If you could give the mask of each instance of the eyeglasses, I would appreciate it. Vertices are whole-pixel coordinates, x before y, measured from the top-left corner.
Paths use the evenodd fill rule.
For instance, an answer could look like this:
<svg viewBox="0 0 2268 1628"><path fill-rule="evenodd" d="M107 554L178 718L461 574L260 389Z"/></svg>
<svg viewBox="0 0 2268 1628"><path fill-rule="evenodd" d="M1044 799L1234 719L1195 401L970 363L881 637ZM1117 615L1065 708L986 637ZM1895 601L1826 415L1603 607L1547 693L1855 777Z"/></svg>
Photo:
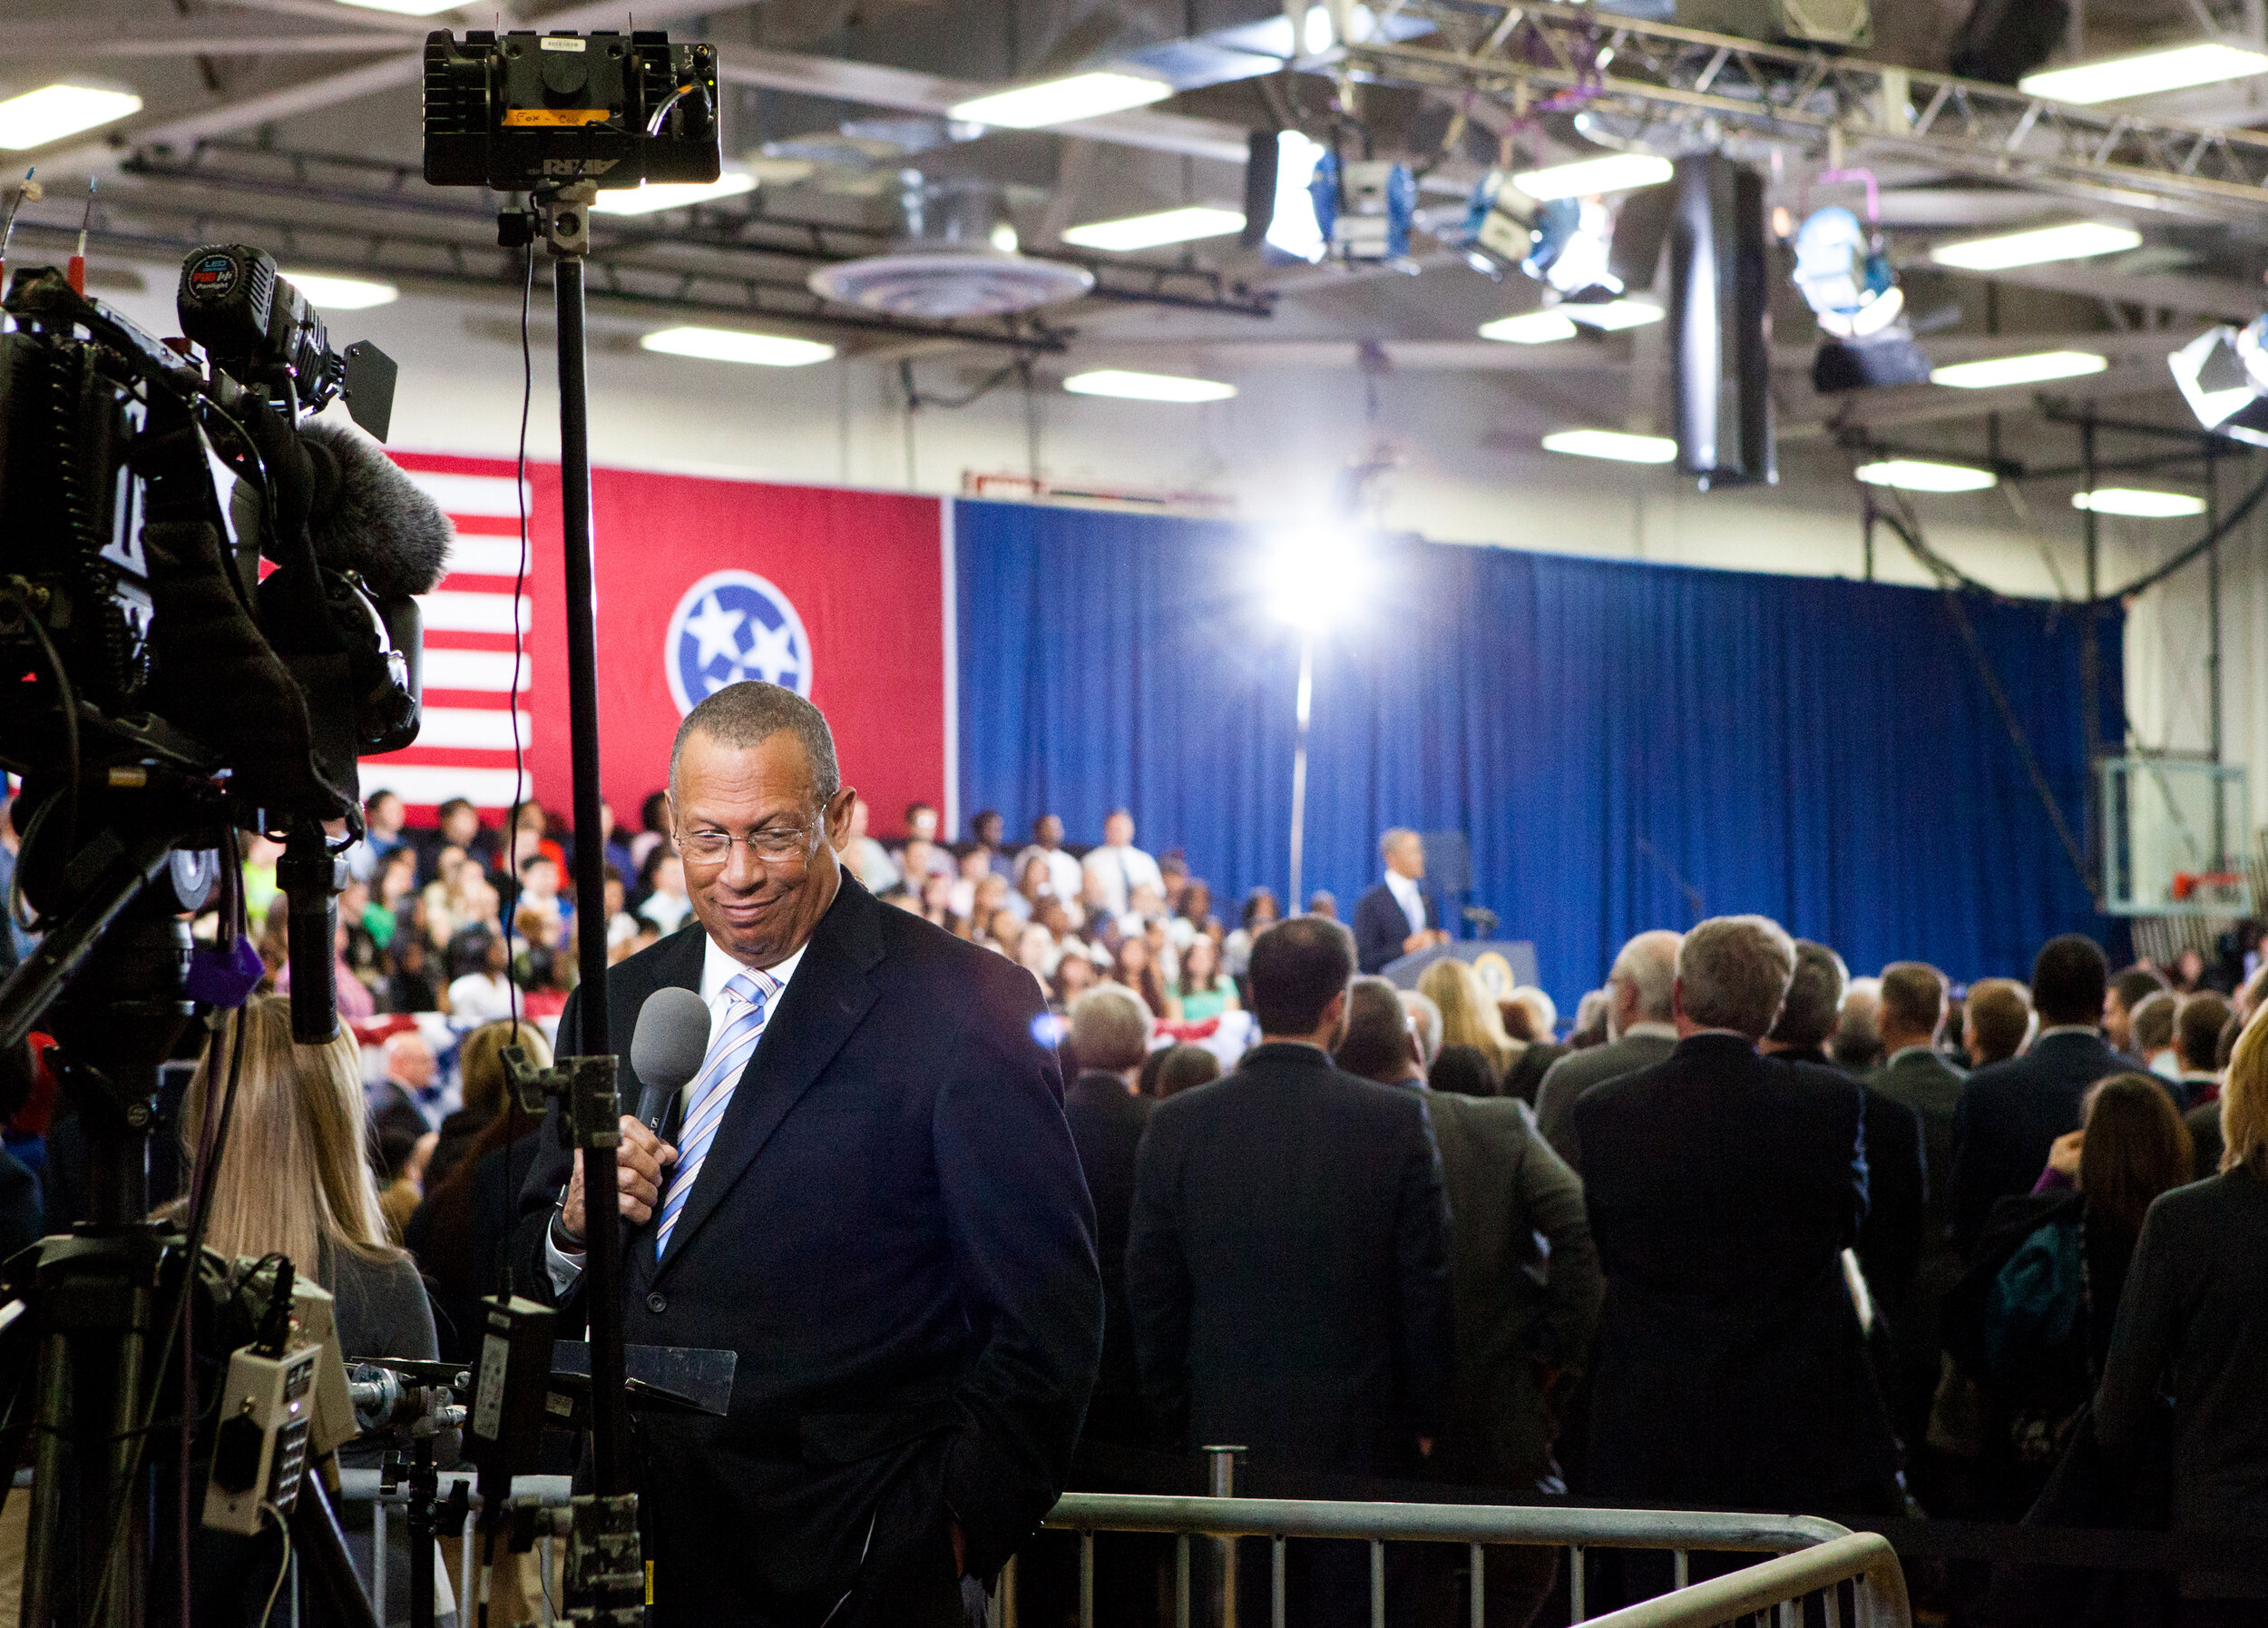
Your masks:
<svg viewBox="0 0 2268 1628"><path fill-rule="evenodd" d="M746 845L758 861L767 865L780 865L808 858L813 848L813 828L804 825L768 826L741 838L721 830L709 829L678 834L678 844L682 859L688 864L709 868L726 864L735 843Z"/></svg>

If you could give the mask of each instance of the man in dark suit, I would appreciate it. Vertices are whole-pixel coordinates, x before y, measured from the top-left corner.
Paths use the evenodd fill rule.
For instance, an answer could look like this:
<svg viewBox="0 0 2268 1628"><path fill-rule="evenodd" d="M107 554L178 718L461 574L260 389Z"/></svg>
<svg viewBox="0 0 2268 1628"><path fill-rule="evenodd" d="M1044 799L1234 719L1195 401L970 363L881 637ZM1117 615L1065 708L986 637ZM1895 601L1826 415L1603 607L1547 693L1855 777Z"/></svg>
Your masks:
<svg viewBox="0 0 2268 1628"><path fill-rule="evenodd" d="M1862 1092L1869 1205L1855 1250L1872 1293L1882 1304L1901 1299L1911 1282L1922 1248L1927 1182L1921 1120L1911 1108L1872 1090ZM1795 966L1780 1016L1759 1047L1767 1057L1851 1075L1832 1059L1824 1046L1829 1035L1837 1033L1850 980L1843 958L1828 946L1797 939Z"/></svg>
<svg viewBox="0 0 2268 1628"><path fill-rule="evenodd" d="M2080 1099L2089 1085L2130 1065L2105 1043L2097 1028L2106 998L2107 962L2099 946L2083 935L2067 935L2049 941L2036 956L2031 996L2041 1027L2028 1052L1970 1074L1956 1111L1953 1133L1954 1238L1964 1254L1973 1246L1996 1200L2029 1192L2046 1165L2048 1153L2056 1138L2078 1127Z"/></svg>
<svg viewBox="0 0 2268 1628"><path fill-rule="evenodd" d="M1426 869L1422 839L1413 830L1397 828L1383 833L1379 844L1385 877L1358 899L1354 925L1359 969L1365 974L1374 974L1393 961L1434 945L1451 942L1451 935L1431 921L1428 901L1421 886Z"/></svg>
<svg viewBox="0 0 2268 1628"><path fill-rule="evenodd" d="M1911 1282L1901 1295L1879 1285L1899 1358L1898 1395L1893 1398L1901 1432L1913 1452L1920 1450L1941 1366L1940 1306L1960 1275L1960 1256L1952 1241L1952 1126L1966 1078L1935 1049L1948 1014L1947 981L1933 966L1901 961L1885 968L1881 978L1881 1030L1886 1056L1865 1080L1871 1095L1901 1103L1920 1117L1928 1184L1920 1254Z"/></svg>
<svg viewBox="0 0 2268 1628"><path fill-rule="evenodd" d="M1456 1352L1447 1422L1427 1468L1430 1477L1522 1496L1548 1488L1559 1405L1579 1377L1596 1325L1603 1287L1579 1180L1534 1133L1523 1105L1510 1098L1476 1098L1428 1090L1413 1025L1391 984L1366 976L1350 986L1348 1025L1334 1059L1346 1072L1424 1095L1440 1150L1452 1220L1451 1248ZM1501 1628L1524 1626L1554 1583L1556 1552L1533 1546L1492 1545L1484 1558L1488 1624ZM1455 1599L1465 1593L1453 1574L1465 1556L1437 1548L1426 1571L1431 1620L1453 1620Z"/></svg>
<svg viewBox="0 0 2268 1628"><path fill-rule="evenodd" d="M1610 1504L1667 1503L1783 1511L1880 1510L1890 1506L1895 1447L1840 1261L1857 1240L1868 1201L1860 1086L1816 1064L1768 1062L1755 1049L1776 1018L1795 966L1794 945L1774 922L1743 916L1703 922L1684 937L1674 998L1681 1041L1667 1062L1594 1088L1575 1109L1586 1154L1585 1193L1608 1286L1594 1386L1588 1497Z"/></svg>
<svg viewBox="0 0 2268 1628"><path fill-rule="evenodd" d="M1064 1112L1095 1208L1105 1312L1101 1364L1081 1437L1082 1442L1142 1447L1156 1445L1156 1435L1141 1397L1125 1291L1125 1264L1138 1152L1154 1103L1139 1093L1139 1074L1149 1049L1152 1018L1141 998L1123 986L1107 983L1085 992L1071 1007L1070 1042L1081 1071L1066 1091Z"/></svg>
<svg viewBox="0 0 2268 1628"><path fill-rule="evenodd" d="M612 1035L629 1037L646 996L667 985L697 990L713 1010L707 1058L655 1135L623 1118L619 1211L628 1221L621 1305L629 1341L738 1352L728 1417L650 1417L641 1431L655 1618L661 1628L729 1623L781 1628L960 1624L993 1574L1057 1497L1099 1362L1102 1306L1090 1205L1061 1108L1054 1054L1033 1035L1042 995L1027 973L878 901L837 865L855 792L840 784L830 731L816 708L784 688L745 682L715 692L687 715L671 754L670 817L684 859L696 923L612 969L605 986ZM552 1152L528 1180L515 1274L524 1291L576 1304L585 1218L580 1170ZM572 1051L583 989L562 1015L562 1051Z"/></svg>
<svg viewBox="0 0 2268 1628"><path fill-rule="evenodd" d="M1142 1382L1155 1411L1191 1447L1222 1442L1246 1445L1253 1463L1292 1476L1404 1475L1421 1466L1444 1420L1453 1360L1448 1210L1423 1098L1340 1073L1328 1054L1344 1025L1354 946L1337 924L1307 916L1273 926L1256 939L1248 969L1262 1042L1229 1076L1158 1103L1140 1148L1127 1262L1127 1289ZM1360 1545L1300 1545L1294 1547L1289 1609L1301 1622L1364 1621L1366 1555Z"/></svg>
<svg viewBox="0 0 2268 1628"><path fill-rule="evenodd" d="M1582 1152L1574 1122L1574 1106L1593 1086L1666 1060L1677 1041L1672 1015L1672 995L1680 936L1674 932L1657 930L1639 934L1622 946L1608 973L1608 1044L1570 1053L1553 1064L1539 1087L1535 1106L1539 1132L1565 1162L1579 1173Z"/></svg>

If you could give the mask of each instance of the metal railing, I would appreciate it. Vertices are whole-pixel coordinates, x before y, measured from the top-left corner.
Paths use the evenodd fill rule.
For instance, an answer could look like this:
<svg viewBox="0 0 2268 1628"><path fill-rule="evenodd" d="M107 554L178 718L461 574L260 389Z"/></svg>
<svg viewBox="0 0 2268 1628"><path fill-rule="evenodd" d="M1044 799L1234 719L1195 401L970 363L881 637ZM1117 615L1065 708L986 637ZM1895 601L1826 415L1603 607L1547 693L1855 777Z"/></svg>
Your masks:
<svg viewBox="0 0 2268 1628"><path fill-rule="evenodd" d="M1236 1569L1227 1554L1236 1538L1267 1539L1271 1545L1269 1623L1284 1628L1287 1540L1307 1538L1364 1540L1370 1545L1371 1622L1377 1628L1385 1623L1386 1543L1460 1544L1469 1550L1471 1608L1477 1623L1485 1604L1485 1549L1492 1545L1534 1545L1569 1550L1570 1619L1634 1628L1720 1623L1823 1593L1833 1628L1909 1628L1911 1614L1902 1573L1887 1540L1815 1517L1512 1505L1439 1505L1066 1493L1046 1519L1046 1527L1078 1535L1080 1623L1094 1623L1095 1536L1108 1531L1175 1535L1175 1628L1192 1628L1192 1544L1213 1539L1219 1555L1214 1617L1221 1628L1237 1628ZM1676 1592L1594 1620L1586 1613L1584 1553L1589 1548L1670 1551ZM1688 1585L1688 1556L1695 1551L1769 1553L1780 1558L1726 1576ZM996 1628L1018 1628L1012 1562L992 1613ZM1852 1584L1854 1610L1844 1623L1839 1588Z"/></svg>
<svg viewBox="0 0 2268 1628"><path fill-rule="evenodd" d="M378 1469L342 1467L339 1471L341 1506L367 1503L372 1505L373 1559L367 1591L384 1623L389 1574L388 1530L395 1512L406 1508L410 1496L406 1485L384 1490ZM513 1503L564 1512L572 1492L571 1478L562 1476L523 1476L513 1478ZM478 1545L472 1540L470 1520L458 1539L458 1569L453 1585L460 1623L472 1621L472 1613L464 1609L465 1603L476 1600ZM457 1482L464 1483L470 1507L476 1512L482 1505L470 1468L441 1472L440 1495L446 1500ZM556 1574L553 1552L554 1534L539 1526L536 1540L542 1576L548 1580ZM543 1597L543 1623L558 1622L547 1590Z"/></svg>

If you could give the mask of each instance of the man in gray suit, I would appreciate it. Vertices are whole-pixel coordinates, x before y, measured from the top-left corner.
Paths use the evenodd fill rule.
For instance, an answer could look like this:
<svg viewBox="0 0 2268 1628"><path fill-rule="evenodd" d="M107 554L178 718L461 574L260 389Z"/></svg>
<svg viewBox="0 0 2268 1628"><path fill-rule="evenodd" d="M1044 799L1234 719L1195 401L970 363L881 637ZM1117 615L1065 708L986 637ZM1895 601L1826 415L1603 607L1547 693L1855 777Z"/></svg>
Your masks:
<svg viewBox="0 0 2268 1628"><path fill-rule="evenodd" d="M1671 1005L1681 936L1665 929L1641 933L1623 946L1608 973L1608 1044L1569 1054L1552 1065L1539 1088L1536 1103L1538 1129L1568 1166L1581 1171L1581 1148L1574 1120L1574 1106L1585 1093L1600 1084L1666 1061L1677 1042Z"/></svg>
<svg viewBox="0 0 2268 1628"><path fill-rule="evenodd" d="M1559 1407L1589 1354L1605 1290L1579 1180L1534 1133L1523 1103L1427 1091L1411 1017L1386 980L1364 976L1349 986L1347 1028L1333 1056L1339 1068L1377 1083L1426 1093L1450 1203L1455 1358L1447 1417L1427 1474L1455 1484L1508 1490L1515 1498L1549 1487ZM1553 1584L1556 1556L1549 1549L1498 1545L1487 1551L1485 1628L1523 1628ZM1426 1545L1421 1588L1435 1609L1420 1613L1422 1621L1452 1620L1456 1598L1467 1591L1451 1575L1463 1554Z"/></svg>

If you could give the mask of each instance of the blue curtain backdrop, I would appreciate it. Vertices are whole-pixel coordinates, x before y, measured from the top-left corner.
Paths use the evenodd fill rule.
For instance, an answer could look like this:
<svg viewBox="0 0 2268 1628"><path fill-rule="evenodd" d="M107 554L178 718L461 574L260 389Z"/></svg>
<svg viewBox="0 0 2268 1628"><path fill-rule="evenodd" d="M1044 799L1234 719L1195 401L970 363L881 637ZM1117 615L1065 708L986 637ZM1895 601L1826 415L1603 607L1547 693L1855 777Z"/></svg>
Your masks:
<svg viewBox="0 0 2268 1628"><path fill-rule="evenodd" d="M1533 939L1544 984L1567 1015L1631 933L1729 912L1761 911L1842 951L1858 973L1905 956L1931 959L1956 978L2028 974L2032 952L2058 931L2104 932L1941 593L1908 588L1394 541L1377 549L1358 605L1316 644L1305 882L1336 893L1343 918L1376 876L1375 835L1393 824L1470 834L1476 899L1500 913L1501 937ZM1061 814L1074 844L1095 841L1110 808L1129 807L1145 848L1181 848L1227 920L1248 887L1286 888L1298 634L1266 613L1267 550L1249 527L1159 517L960 501L956 515L961 810L1001 809L1015 839L1041 810ZM2071 830L2085 832L2086 773L2080 616L2064 608L1967 598L1961 607ZM2122 739L2120 621L2100 623L2102 738Z"/></svg>

